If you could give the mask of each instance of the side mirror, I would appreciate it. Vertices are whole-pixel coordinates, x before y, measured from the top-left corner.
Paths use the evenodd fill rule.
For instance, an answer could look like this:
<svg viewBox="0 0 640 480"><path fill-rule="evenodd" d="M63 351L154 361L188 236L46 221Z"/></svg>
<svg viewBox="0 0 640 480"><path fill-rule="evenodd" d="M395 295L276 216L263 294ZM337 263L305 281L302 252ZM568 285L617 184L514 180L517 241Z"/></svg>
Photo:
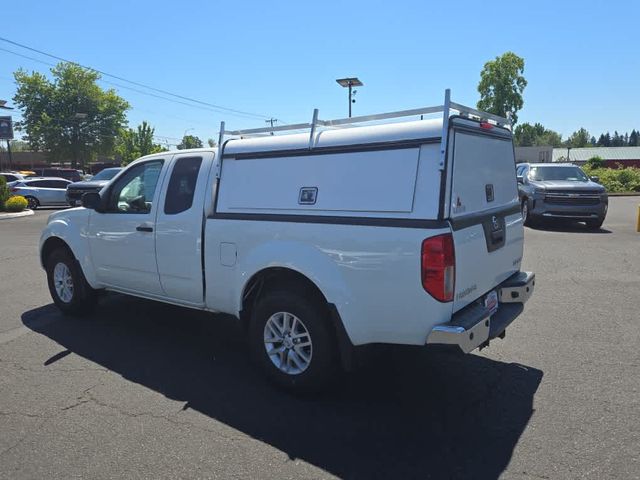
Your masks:
<svg viewBox="0 0 640 480"><path fill-rule="evenodd" d="M524 184L524 180L523 176L517 176L517 183L522 184Z"/></svg>
<svg viewBox="0 0 640 480"><path fill-rule="evenodd" d="M591 176L590 179L591 181L596 183L600 183L600 180L599 176Z"/></svg>
<svg viewBox="0 0 640 480"><path fill-rule="evenodd" d="M96 192L88 192L83 194L81 200L82 206L86 208L95 210L99 212L101 206L102 200L100 194Z"/></svg>

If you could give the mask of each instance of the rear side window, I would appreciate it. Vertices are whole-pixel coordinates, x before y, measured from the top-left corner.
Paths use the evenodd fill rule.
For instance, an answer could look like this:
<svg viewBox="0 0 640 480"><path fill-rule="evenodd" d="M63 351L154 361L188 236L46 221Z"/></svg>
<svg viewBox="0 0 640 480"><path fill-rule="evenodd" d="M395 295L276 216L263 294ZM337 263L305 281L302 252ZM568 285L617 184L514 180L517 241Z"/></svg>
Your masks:
<svg viewBox="0 0 640 480"><path fill-rule="evenodd" d="M67 186L70 182L59 180L55 181L50 181L50 188L54 188L65 189L67 188Z"/></svg>
<svg viewBox="0 0 640 480"><path fill-rule="evenodd" d="M175 164L172 172L167 191L164 209L164 214L175 214L183 212L191 208L192 204L198 175L202 161L202 157L188 157L178 159Z"/></svg>
<svg viewBox="0 0 640 480"><path fill-rule="evenodd" d="M49 186L49 182L45 180L37 180L35 181L25 182L25 185L29 187L44 188L48 188Z"/></svg>

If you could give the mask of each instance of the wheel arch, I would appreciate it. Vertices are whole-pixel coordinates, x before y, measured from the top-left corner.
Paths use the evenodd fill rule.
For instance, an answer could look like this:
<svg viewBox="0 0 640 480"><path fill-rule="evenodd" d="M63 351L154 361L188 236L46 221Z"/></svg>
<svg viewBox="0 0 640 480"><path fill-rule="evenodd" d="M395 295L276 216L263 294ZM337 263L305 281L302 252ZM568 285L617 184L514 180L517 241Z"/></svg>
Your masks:
<svg viewBox="0 0 640 480"><path fill-rule="evenodd" d="M60 249L66 249L77 261L77 258L71 248L64 240L59 237L55 236L50 236L44 241L40 250L40 260L42 268L46 268L46 263L47 259L55 250Z"/></svg>
<svg viewBox="0 0 640 480"><path fill-rule="evenodd" d="M41 236L39 246L41 267L46 268L46 258L54 251L58 248L64 248L71 254L78 263L87 281L92 288L101 288L95 275L93 264L90 257L86 231L74 225L74 223L65 218L50 218L49 224L45 228Z"/></svg>
<svg viewBox="0 0 640 480"><path fill-rule="evenodd" d="M337 345L342 366L349 371L354 367L354 347L346 331L336 305L330 302L318 285L303 273L289 267L271 266L255 272L245 284L242 291L240 317L247 326L251 315L252 310L262 294L282 288L289 288L309 296L325 309L327 320Z"/></svg>

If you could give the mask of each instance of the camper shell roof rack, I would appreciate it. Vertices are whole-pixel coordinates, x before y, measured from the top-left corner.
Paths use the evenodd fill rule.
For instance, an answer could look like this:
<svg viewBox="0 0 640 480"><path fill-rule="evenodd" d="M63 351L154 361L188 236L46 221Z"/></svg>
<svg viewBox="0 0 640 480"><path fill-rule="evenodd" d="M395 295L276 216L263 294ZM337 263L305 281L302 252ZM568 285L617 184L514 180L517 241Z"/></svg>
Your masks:
<svg viewBox="0 0 640 480"><path fill-rule="evenodd" d="M442 138L441 152L443 159L440 166L444 166L444 156L446 148L446 141L450 118L453 112L457 112L458 116L492 124L496 126L511 129L511 122L509 118L505 118L456 103L450 100L450 89L445 89L444 104L435 106L352 117L329 120L323 120L318 117L319 109L314 109L311 122L237 130L226 130L224 120L220 126L218 145L223 149L225 135L243 138L249 138L255 136L272 135L276 132L283 132L299 130L309 130L309 150L313 149L315 135L317 127L337 128L342 127L351 127L357 124L382 120L438 113L442 112L443 123L442 128Z"/></svg>

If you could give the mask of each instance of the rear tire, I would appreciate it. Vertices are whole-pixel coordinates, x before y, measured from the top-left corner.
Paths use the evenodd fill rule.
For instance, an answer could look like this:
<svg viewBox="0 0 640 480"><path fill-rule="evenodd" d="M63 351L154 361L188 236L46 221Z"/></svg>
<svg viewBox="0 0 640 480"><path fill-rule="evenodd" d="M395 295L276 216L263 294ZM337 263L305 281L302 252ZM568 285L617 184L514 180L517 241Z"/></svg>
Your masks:
<svg viewBox="0 0 640 480"><path fill-rule="evenodd" d="M337 343L329 325L329 314L320 301L293 290L278 289L264 294L258 301L252 312L249 328L249 342L252 354L256 362L271 381L280 387L295 393L308 393L322 391L335 379L338 372Z"/></svg>
<svg viewBox="0 0 640 480"><path fill-rule="evenodd" d="M46 261L46 268L48 285L51 296L57 307L66 315L79 316L91 312L95 306L97 301L96 291L89 286L77 261L67 249L59 248L49 255Z"/></svg>
<svg viewBox="0 0 640 480"><path fill-rule="evenodd" d="M29 196L25 196L27 197L23 197L28 201L27 207L28 209L35 210L40 206L39 202L35 197Z"/></svg>

